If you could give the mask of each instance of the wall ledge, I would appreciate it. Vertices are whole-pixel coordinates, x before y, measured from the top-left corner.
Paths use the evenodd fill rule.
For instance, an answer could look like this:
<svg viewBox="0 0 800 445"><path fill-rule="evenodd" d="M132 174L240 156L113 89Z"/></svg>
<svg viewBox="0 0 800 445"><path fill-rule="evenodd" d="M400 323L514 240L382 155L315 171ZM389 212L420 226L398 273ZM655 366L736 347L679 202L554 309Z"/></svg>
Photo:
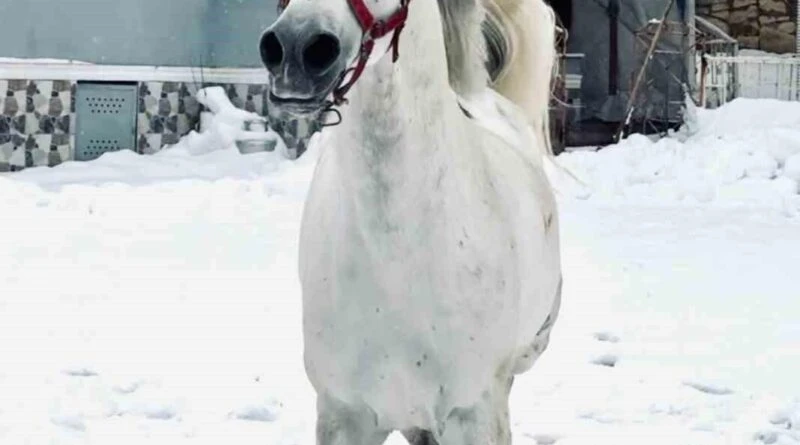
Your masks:
<svg viewBox="0 0 800 445"><path fill-rule="evenodd" d="M265 84L269 81L266 70L262 68L218 68L176 67L109 65L89 64L80 62L62 61L50 61L0 60L0 79L9 80L19 79L34 80L104 81L166 82L209 83Z"/></svg>

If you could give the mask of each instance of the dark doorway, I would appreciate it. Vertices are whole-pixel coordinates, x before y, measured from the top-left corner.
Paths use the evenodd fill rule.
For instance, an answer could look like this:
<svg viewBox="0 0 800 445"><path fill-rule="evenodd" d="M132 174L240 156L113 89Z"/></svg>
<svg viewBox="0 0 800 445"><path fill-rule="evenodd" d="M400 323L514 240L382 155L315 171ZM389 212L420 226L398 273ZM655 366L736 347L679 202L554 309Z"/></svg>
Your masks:
<svg viewBox="0 0 800 445"><path fill-rule="evenodd" d="M568 31L571 29L572 17L572 0L546 0L551 6L556 14L559 21L562 27Z"/></svg>

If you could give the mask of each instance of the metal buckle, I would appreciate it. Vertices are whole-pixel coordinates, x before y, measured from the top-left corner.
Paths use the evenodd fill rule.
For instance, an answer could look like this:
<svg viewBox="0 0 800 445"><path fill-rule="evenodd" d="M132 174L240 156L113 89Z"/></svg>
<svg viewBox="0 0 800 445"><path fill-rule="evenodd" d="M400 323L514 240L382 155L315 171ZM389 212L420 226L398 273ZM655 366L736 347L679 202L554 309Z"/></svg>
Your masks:
<svg viewBox="0 0 800 445"><path fill-rule="evenodd" d="M340 111L336 108L334 103L329 103L329 106L323 110L320 116L320 125L322 128L338 126L343 122L343 119ZM337 120L331 123L327 123L326 115L330 114L331 113L335 116Z"/></svg>

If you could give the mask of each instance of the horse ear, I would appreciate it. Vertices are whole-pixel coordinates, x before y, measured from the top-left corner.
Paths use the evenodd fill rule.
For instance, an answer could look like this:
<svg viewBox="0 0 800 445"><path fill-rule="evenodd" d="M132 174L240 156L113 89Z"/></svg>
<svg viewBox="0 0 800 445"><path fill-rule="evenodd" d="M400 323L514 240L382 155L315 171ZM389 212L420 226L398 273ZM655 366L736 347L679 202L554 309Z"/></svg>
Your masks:
<svg viewBox="0 0 800 445"><path fill-rule="evenodd" d="M283 12L283 11L288 5L290 1L291 0L278 0L277 6L278 12L279 14Z"/></svg>

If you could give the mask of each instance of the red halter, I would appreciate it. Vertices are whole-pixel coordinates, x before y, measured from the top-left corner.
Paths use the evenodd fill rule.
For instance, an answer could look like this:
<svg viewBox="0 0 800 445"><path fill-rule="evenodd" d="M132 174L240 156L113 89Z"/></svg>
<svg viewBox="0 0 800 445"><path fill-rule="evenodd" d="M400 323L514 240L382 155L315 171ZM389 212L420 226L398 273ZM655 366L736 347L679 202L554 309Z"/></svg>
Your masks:
<svg viewBox="0 0 800 445"><path fill-rule="evenodd" d="M399 59L399 38L408 17L408 7L411 0L400 0L400 9L386 20L376 20L363 0L347 0L363 31L363 36L358 60L355 66L346 70L340 77L339 83L333 92L333 101L335 105L339 106L347 102L345 96L361 76L374 49L375 41L393 32L391 46L393 53L393 63ZM289 5L290 0L279 0L279 10ZM347 75L351 75L349 81L345 82Z"/></svg>

